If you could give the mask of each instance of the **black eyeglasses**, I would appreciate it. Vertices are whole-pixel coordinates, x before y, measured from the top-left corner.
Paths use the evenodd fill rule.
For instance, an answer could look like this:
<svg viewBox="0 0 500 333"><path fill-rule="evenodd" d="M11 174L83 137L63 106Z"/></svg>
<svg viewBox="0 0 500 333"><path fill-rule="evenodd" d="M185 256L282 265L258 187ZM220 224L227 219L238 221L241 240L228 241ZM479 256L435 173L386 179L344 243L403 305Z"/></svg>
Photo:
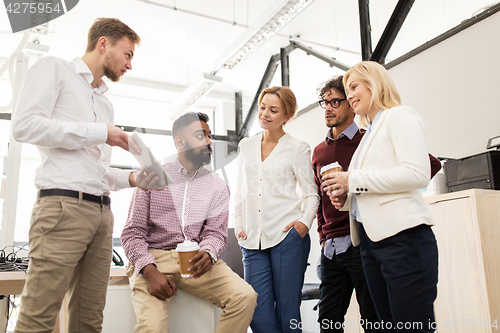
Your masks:
<svg viewBox="0 0 500 333"><path fill-rule="evenodd" d="M320 106L324 109L326 109L327 105L330 104L332 108L337 108L339 107L341 102L347 100L346 98L342 99L333 99L329 101L323 100L321 100L318 102Z"/></svg>

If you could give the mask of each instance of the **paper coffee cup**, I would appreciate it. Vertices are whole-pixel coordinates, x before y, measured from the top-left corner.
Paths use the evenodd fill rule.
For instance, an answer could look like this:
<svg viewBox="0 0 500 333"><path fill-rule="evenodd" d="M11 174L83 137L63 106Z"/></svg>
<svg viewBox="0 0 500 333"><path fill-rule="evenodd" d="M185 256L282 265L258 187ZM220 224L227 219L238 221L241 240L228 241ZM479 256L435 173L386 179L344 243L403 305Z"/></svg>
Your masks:
<svg viewBox="0 0 500 333"><path fill-rule="evenodd" d="M320 170L320 173L322 177L329 173L334 172L338 172L342 171L342 168L338 162L334 162L322 167Z"/></svg>
<svg viewBox="0 0 500 333"><path fill-rule="evenodd" d="M182 243L179 243L176 248L177 254L178 252L179 261L181 276L187 279L190 275L188 268L192 266L193 263L190 263L189 260L198 253L200 247L199 247L198 243L191 241L187 240Z"/></svg>

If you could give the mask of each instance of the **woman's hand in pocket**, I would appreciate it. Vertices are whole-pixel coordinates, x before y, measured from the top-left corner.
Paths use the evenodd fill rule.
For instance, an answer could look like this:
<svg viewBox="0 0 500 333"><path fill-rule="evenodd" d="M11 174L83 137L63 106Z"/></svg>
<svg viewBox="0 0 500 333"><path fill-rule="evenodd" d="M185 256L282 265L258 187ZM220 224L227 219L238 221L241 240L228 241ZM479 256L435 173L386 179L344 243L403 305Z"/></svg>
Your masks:
<svg viewBox="0 0 500 333"><path fill-rule="evenodd" d="M283 229L283 232L287 232L292 228L293 228L298 232L302 239L303 238L307 235L308 231L309 233L309 228L303 223L299 221L294 221L290 223Z"/></svg>

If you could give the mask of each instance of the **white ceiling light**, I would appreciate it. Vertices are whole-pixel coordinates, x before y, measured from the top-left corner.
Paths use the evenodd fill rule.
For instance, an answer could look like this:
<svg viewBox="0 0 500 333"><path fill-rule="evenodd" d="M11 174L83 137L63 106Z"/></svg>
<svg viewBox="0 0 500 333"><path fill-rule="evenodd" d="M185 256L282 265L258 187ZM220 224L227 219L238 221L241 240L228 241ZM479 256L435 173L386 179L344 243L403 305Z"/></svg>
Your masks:
<svg viewBox="0 0 500 333"><path fill-rule="evenodd" d="M178 100L173 106L169 114L169 119L174 119L185 112L188 108L204 95L209 92L214 85L218 82L222 82L222 77L206 73L203 73L204 78L196 84L190 86L183 92L181 96Z"/></svg>
<svg viewBox="0 0 500 333"><path fill-rule="evenodd" d="M218 59L215 64L216 69L224 68L229 69L233 69L255 51L280 30L314 0L289 0L287 1L276 1L270 9L254 24Z"/></svg>
<svg viewBox="0 0 500 333"><path fill-rule="evenodd" d="M314 0L280 0L273 3L271 7L250 27L238 39L231 47L227 49L219 59L215 62L214 69L210 72L215 75L221 68L232 70L273 36ZM168 116L169 118L173 119L183 113L203 96L210 91L216 82L220 82L222 78L212 75L204 73L204 79L187 88L180 99L180 102L175 103ZM207 76L212 76L212 78L207 78ZM214 80L214 77L219 79Z"/></svg>

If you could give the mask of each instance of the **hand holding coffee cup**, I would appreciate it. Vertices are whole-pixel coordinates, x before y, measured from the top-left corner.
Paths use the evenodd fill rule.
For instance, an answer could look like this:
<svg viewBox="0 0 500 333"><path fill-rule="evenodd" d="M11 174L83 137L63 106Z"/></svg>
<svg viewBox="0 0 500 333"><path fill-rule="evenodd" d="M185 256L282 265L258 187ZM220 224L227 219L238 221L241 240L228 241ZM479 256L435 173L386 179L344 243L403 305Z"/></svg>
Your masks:
<svg viewBox="0 0 500 333"><path fill-rule="evenodd" d="M196 255L189 260L191 267L188 268L188 272L190 273L190 278L198 278L210 270L212 266L212 262L210 254L209 255L207 251L201 250Z"/></svg>
<svg viewBox="0 0 500 333"><path fill-rule="evenodd" d="M334 162L324 166L320 169L320 173L322 177L323 177L328 174L334 172L340 172L342 171L342 167L341 166L338 162Z"/></svg>
<svg viewBox="0 0 500 333"><path fill-rule="evenodd" d="M348 192L348 180L349 172L342 172L342 168L338 162L334 162L321 168L320 171L322 178L323 183L322 184L323 189L330 197L335 196L337 197L343 195Z"/></svg>
<svg viewBox="0 0 500 333"><path fill-rule="evenodd" d="M197 242L186 240L182 243L179 243L176 248L179 258L179 263L180 267L181 277L188 278L193 273L187 270L194 264L188 261L198 254L200 248Z"/></svg>

